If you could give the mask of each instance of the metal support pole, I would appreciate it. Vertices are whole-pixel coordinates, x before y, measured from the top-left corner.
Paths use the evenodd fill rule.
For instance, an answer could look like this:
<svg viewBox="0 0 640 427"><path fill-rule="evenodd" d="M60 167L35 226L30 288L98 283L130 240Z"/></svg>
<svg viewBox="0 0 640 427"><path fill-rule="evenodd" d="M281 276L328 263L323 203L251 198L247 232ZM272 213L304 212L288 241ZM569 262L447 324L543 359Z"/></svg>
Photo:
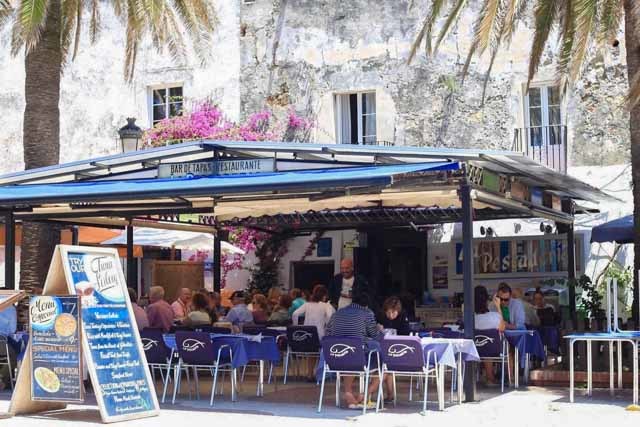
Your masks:
<svg viewBox="0 0 640 427"><path fill-rule="evenodd" d="M5 285L5 289L15 289L15 222L13 213L11 212L5 214Z"/></svg>
<svg viewBox="0 0 640 427"><path fill-rule="evenodd" d="M220 292L221 288L222 266L222 252L221 247L222 241L228 240L228 231L220 229L216 229L218 230L214 239L213 258L213 271L214 291Z"/></svg>
<svg viewBox="0 0 640 427"><path fill-rule="evenodd" d="M130 223L127 227L127 286L136 289L137 287L137 278L136 263L134 257L134 241L133 234L134 228Z"/></svg>
<svg viewBox="0 0 640 427"><path fill-rule="evenodd" d="M575 245L574 226L573 223L568 226L567 235L567 265L568 271L569 293L570 312L572 317L572 322L575 327L577 321L576 302L576 291L575 287L576 283Z"/></svg>
<svg viewBox="0 0 640 427"><path fill-rule="evenodd" d="M72 245L76 246L77 245L79 244L79 230L78 226L73 226L71 230L72 236Z"/></svg>
<svg viewBox="0 0 640 427"><path fill-rule="evenodd" d="M460 186L459 192L459 196L461 200L462 214L463 260L462 258L463 272L464 312L463 320L464 324L465 338L470 339L474 339L474 331L475 327L474 323L473 270L473 209L471 197L471 186L466 182ZM465 401L470 402L475 401L475 394L476 364L472 362L467 364L464 381Z"/></svg>

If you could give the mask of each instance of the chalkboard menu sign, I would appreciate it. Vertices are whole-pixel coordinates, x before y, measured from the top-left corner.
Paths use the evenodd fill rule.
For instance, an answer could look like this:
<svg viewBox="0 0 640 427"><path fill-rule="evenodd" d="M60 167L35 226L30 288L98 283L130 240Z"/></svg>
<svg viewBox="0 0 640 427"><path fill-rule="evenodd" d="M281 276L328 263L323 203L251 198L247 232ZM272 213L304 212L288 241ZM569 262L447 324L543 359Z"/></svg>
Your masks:
<svg viewBox="0 0 640 427"><path fill-rule="evenodd" d="M68 285L80 296L84 347L86 359L103 420L109 422L142 417L157 414L158 405L154 386L148 370L137 327L132 320L134 318L119 258L115 250L83 248L88 251L79 251L77 246L62 250L62 258L66 270Z"/></svg>
<svg viewBox="0 0 640 427"><path fill-rule="evenodd" d="M80 330L79 298L75 296L38 296L31 298L29 306L30 331L31 378L31 396L32 400L67 402L83 401L82 377L82 361L80 347Z"/></svg>

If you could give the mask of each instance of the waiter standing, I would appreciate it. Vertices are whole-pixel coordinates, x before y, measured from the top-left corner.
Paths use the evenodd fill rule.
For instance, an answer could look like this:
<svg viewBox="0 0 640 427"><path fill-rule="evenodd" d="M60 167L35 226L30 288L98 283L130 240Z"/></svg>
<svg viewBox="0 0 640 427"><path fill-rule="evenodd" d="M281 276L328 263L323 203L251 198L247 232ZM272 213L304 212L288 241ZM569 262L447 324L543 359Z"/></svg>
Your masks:
<svg viewBox="0 0 640 427"><path fill-rule="evenodd" d="M342 308L352 303L352 295L360 290L364 289L368 291L368 284L365 278L359 275L354 275L354 269L353 260L348 258L342 260L340 264L340 274L335 276L329 288L329 297L331 304L338 308Z"/></svg>

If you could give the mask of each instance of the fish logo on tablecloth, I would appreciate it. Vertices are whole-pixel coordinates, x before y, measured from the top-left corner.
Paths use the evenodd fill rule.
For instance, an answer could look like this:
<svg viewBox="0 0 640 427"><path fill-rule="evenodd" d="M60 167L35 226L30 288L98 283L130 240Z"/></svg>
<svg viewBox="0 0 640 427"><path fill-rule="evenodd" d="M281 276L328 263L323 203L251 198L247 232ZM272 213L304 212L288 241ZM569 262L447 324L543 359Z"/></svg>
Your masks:
<svg viewBox="0 0 640 427"><path fill-rule="evenodd" d="M146 351L150 350L158 345L158 342L159 341L148 338L142 338L141 341L142 341L143 349Z"/></svg>
<svg viewBox="0 0 640 427"><path fill-rule="evenodd" d="M408 345L404 344L393 344L388 348L387 353L389 357L391 357L396 358L405 356L405 355L410 352L412 353L416 350L414 348Z"/></svg>
<svg viewBox="0 0 640 427"><path fill-rule="evenodd" d="M182 342L182 349L187 352L191 352L196 351L200 348L204 348L205 347L205 343L201 341L194 339L187 339Z"/></svg>
<svg viewBox="0 0 640 427"><path fill-rule="evenodd" d="M293 332L292 337L293 341L299 342L306 341L306 340L311 338L313 336L310 332L302 330L298 330L298 331Z"/></svg>
<svg viewBox="0 0 640 427"><path fill-rule="evenodd" d="M479 335L475 337L474 342L477 348L478 347L482 347L487 344L495 342L494 341L494 339L490 337L482 335Z"/></svg>
<svg viewBox="0 0 640 427"><path fill-rule="evenodd" d="M331 356L337 358L341 358L349 354L350 353L355 353L356 348L352 346L349 346L345 344L341 344L339 343L331 346L329 352Z"/></svg>

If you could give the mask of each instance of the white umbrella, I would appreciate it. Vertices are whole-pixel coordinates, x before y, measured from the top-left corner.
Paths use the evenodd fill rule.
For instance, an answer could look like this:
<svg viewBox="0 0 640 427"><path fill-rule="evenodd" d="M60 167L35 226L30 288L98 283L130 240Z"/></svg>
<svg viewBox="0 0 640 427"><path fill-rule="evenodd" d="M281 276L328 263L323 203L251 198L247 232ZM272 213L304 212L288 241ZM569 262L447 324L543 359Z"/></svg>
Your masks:
<svg viewBox="0 0 640 427"><path fill-rule="evenodd" d="M133 241L135 245L160 247L181 249L200 250L211 250L213 247L214 237L212 234L174 230L168 230L140 227L135 227L133 234ZM103 245L126 245L127 242L126 231L123 231L120 235L102 242ZM221 242L222 252L228 254L246 254L243 250L227 242Z"/></svg>

